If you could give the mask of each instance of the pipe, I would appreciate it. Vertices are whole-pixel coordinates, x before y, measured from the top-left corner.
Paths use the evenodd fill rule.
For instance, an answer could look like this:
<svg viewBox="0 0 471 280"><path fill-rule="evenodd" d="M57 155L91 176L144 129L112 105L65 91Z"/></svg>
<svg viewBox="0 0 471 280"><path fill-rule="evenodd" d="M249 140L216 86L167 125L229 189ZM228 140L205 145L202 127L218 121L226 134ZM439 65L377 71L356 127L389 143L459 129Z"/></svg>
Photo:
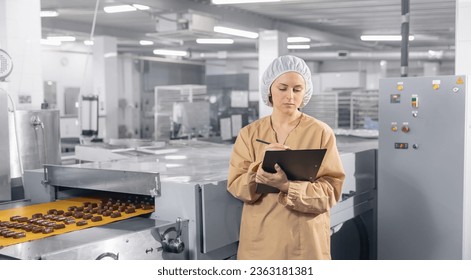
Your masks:
<svg viewBox="0 0 471 280"><path fill-rule="evenodd" d="M409 49L408 51L409 43L409 32L410 12L409 14L410 6L410 1L408 0L402 0L401 3L402 16L401 23L402 21L401 28L401 33L402 37L401 46L401 77L407 77L408 75L408 71Z"/></svg>

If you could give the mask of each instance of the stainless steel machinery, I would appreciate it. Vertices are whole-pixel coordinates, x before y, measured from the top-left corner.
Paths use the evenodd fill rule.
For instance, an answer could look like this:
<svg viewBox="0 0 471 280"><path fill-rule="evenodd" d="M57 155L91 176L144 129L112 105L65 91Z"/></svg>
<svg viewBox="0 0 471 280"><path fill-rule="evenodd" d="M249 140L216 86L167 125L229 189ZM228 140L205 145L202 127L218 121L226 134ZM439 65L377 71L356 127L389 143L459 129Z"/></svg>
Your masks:
<svg viewBox="0 0 471 280"><path fill-rule="evenodd" d="M380 119L378 181L378 259L471 259L471 194L470 161L471 157L470 102L466 76L440 76L436 77L399 78L384 79L380 81Z"/></svg>
<svg viewBox="0 0 471 280"><path fill-rule="evenodd" d="M114 155L122 158L113 164L119 164L135 170L160 172L161 196L155 198L155 213L151 216L158 220L172 221L179 217L188 219L190 259L227 259L236 257L241 213L243 204L227 192L227 173L232 146L199 141L187 141L170 141L166 146L145 146L122 150L109 148ZM377 139L366 141L342 139L339 145L341 156L347 175L341 201L331 210L332 240L332 256L337 259L374 259L376 255L376 155ZM97 162L87 164L91 166L106 165L110 163ZM92 158L87 153L83 161ZM90 153L93 147L88 147ZM102 145L97 149L103 149Z"/></svg>
<svg viewBox="0 0 471 280"><path fill-rule="evenodd" d="M10 142L11 159L10 166L11 178L18 178L22 177L22 171L41 168L43 164L60 164L61 160L59 110L48 109L50 110L16 110L9 120L10 134L9 132Z"/></svg>
<svg viewBox="0 0 471 280"><path fill-rule="evenodd" d="M10 172L10 158L9 141L8 118L7 94L0 87L0 154L2 155L2 159L0 162L0 201L7 201L11 200Z"/></svg>
<svg viewBox="0 0 471 280"><path fill-rule="evenodd" d="M135 217L120 221L95 227L74 231L27 242L0 248L0 259L120 259L189 259L188 234L188 220L178 218L172 221L158 220L148 216ZM67 166L45 165L44 170L25 171L25 189L31 196L34 204L76 197L98 196L103 197L131 197L143 199L153 204L155 198L160 196L161 189L159 172L133 171L132 166L120 163L109 162L96 164ZM151 170L158 166L147 165ZM9 205L13 208L21 205Z"/></svg>

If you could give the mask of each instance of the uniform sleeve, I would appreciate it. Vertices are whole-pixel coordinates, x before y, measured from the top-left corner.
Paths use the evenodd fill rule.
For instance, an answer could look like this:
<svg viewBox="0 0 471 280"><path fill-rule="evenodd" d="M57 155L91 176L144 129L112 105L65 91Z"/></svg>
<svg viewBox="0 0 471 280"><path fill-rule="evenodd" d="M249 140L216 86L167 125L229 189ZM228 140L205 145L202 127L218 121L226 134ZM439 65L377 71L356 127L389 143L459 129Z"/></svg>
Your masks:
<svg viewBox="0 0 471 280"><path fill-rule="evenodd" d="M327 211L336 204L340 197L342 185L344 181L345 177L344 171L336 145L336 141L335 136L331 130L329 131L324 131L323 148L327 149L325 156L318 174L318 179L312 183L307 181L290 181L289 189L287 193L279 193L278 202L293 210L305 213L321 214Z"/></svg>
<svg viewBox="0 0 471 280"><path fill-rule="evenodd" d="M260 161L254 162L250 154L250 149L247 143L247 134L245 130L241 130L234 145L230 161L227 189L232 195L246 203L253 203L260 198L261 194L255 192L256 187L255 178L258 167L261 163Z"/></svg>

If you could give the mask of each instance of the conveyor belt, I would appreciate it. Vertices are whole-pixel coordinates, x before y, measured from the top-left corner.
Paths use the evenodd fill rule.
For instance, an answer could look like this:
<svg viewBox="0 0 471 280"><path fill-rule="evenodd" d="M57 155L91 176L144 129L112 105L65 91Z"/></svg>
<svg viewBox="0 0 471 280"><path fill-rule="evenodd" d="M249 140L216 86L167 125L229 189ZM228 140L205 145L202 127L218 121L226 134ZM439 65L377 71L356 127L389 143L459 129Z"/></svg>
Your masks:
<svg viewBox="0 0 471 280"><path fill-rule="evenodd" d="M127 214L121 211L121 217L112 218L109 216L105 216L98 214L93 214L93 216L101 216L103 220L94 222L89 219L87 221L88 225L79 226L75 223L65 225L65 228L60 229L56 229L51 233L37 233L27 232L23 229L9 228L5 226L0 226L0 231L7 229L16 232L23 232L27 235L21 238L15 239L11 237L8 238L0 235L0 248L6 246L44 238L51 236L83 229L103 225L141 215L150 213L154 211L154 208L145 210L141 208L135 210L135 212ZM67 211L70 206L83 206L84 202L97 203L97 204L103 201L97 198L77 197L79 198L74 198L47 203L38 204L4 210L0 210L0 221L4 222L28 225L28 222L18 223L20 222L10 221L10 217L17 216L26 217L31 220L33 214L41 213L45 215L52 209ZM85 219L82 218L74 218L76 223ZM54 221L57 224L64 224L62 221ZM53 221L48 219L42 219L48 221ZM116 210L113 212L120 212Z"/></svg>

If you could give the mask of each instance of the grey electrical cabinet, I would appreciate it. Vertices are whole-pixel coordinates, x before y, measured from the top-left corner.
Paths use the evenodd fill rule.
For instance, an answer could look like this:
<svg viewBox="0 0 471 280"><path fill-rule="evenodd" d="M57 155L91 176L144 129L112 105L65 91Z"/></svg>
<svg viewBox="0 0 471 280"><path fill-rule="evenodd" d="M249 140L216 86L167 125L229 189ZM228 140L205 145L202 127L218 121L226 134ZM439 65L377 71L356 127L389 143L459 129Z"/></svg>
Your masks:
<svg viewBox="0 0 471 280"><path fill-rule="evenodd" d="M378 259L471 259L471 117L471 106L466 76L441 76L436 77L392 78L380 80L379 108L378 194Z"/></svg>

